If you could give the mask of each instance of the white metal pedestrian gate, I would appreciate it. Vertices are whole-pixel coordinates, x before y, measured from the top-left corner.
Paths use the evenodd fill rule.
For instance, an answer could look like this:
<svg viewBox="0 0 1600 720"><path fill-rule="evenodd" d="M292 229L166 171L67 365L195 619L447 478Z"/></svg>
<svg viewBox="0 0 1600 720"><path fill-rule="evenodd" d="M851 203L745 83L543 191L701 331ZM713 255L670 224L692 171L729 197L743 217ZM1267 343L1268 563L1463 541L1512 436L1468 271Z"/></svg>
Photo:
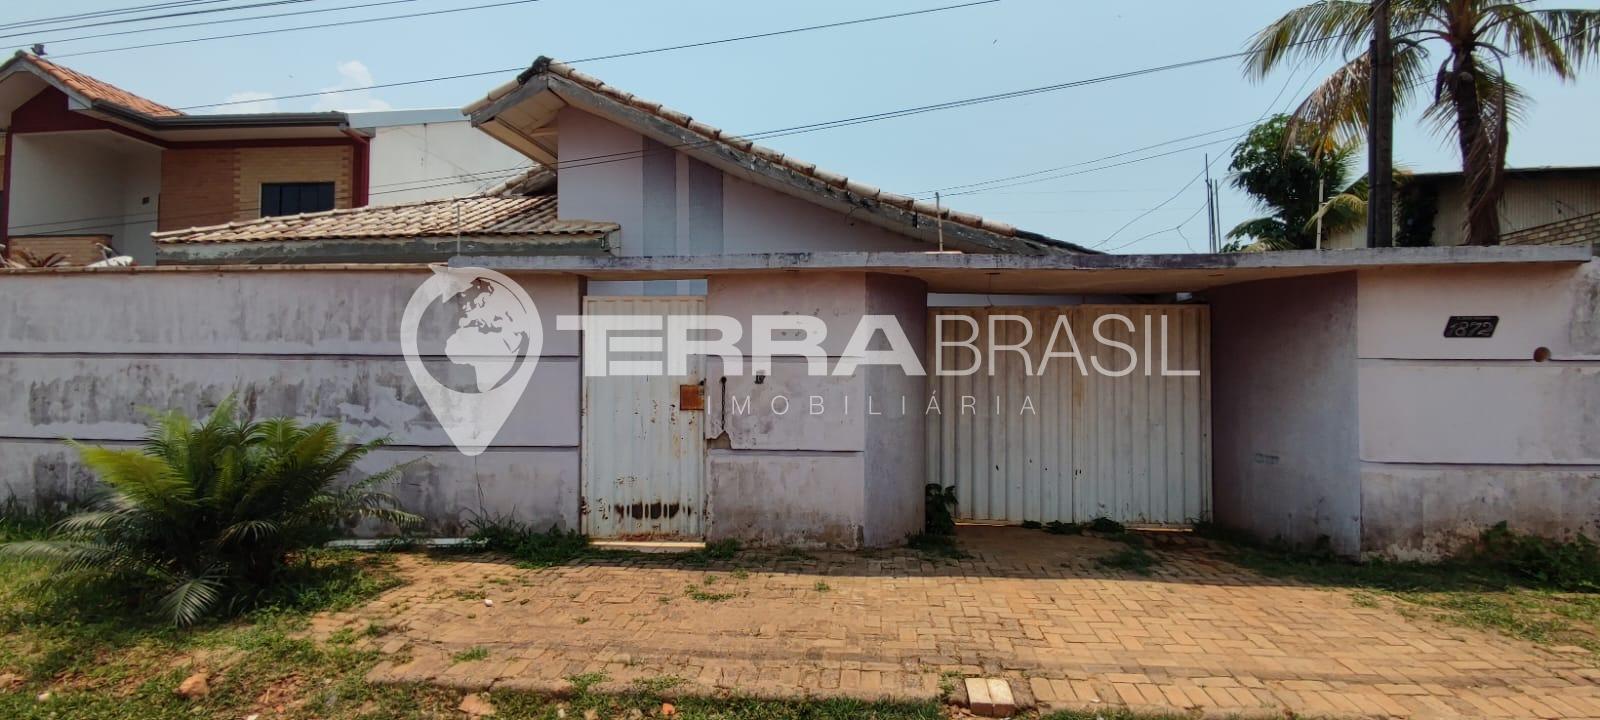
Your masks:
<svg viewBox="0 0 1600 720"><path fill-rule="evenodd" d="M584 531L590 536L604 538L699 538L702 533L702 515L704 507L703 363L699 357L690 356L686 375L668 376L663 373L585 377L581 449L583 485L581 512ZM667 316L704 314L704 300L699 297L586 297L584 308L585 315ZM661 329L649 332L613 331L613 351L607 354L609 363L661 361ZM635 342L640 355L616 351L631 341L621 339L631 335L640 336Z"/></svg>
<svg viewBox="0 0 1600 720"><path fill-rule="evenodd" d="M1083 522L1103 516L1125 523L1181 525L1208 518L1211 510L1210 330L1207 306L1076 306L1053 308L931 308L929 334L930 359L940 355L945 369L969 368L973 352L960 347L937 348L933 325L939 315L967 315L978 323L978 348L988 348L992 330L997 345L1023 344L1028 360L1012 350L996 352L992 377L987 356L977 374L928 378L939 406L927 424L928 482L957 487L958 517L967 520L1017 522ZM972 333L969 323L946 320L944 341L966 340ZM1037 373L1046 352L1070 353L1075 339L1082 362L1057 354ZM1030 339L1023 323L1003 317L1022 317L1034 328ZM1130 369L1130 354L1111 342L1130 347L1138 360ZM1061 317L1067 325L1057 332Z"/></svg>

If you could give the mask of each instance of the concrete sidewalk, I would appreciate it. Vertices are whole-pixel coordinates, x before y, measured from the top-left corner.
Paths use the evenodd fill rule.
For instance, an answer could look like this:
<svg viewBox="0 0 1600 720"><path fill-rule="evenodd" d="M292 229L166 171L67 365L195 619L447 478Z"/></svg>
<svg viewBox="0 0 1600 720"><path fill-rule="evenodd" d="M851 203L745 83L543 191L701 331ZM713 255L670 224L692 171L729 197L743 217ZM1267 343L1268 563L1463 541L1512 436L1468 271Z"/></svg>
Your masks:
<svg viewBox="0 0 1600 720"><path fill-rule="evenodd" d="M563 690L572 676L603 672L605 689L641 682L679 684L678 692L932 698L967 675L1008 679L1021 700L1047 709L1128 707L1169 712L1421 717L1600 717L1600 668L1584 650L1539 647L1491 634L1408 619L1388 609L1355 605L1349 592L1284 584L1231 566L1201 542L1175 535L1155 543L1157 563L1149 577L1103 569L1095 561L1123 547L1116 542L1007 528L962 528L966 560L931 559L906 549L873 554L744 552L737 559L699 567L657 558L589 561L540 571L477 558L400 557L407 584L356 611L318 618L317 632L377 624L392 630L370 641L388 656L370 675L379 682L425 681L464 687Z"/></svg>

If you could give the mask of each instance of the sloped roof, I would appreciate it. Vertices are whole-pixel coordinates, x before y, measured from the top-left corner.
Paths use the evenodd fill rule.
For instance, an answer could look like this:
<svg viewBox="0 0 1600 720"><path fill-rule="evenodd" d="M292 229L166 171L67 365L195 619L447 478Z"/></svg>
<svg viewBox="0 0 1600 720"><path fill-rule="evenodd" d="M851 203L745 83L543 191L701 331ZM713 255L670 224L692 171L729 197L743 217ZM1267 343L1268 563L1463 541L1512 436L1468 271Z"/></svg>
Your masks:
<svg viewBox="0 0 1600 720"><path fill-rule="evenodd" d="M865 209L873 222L926 240L937 232L935 217L942 217L952 231L970 231L951 235L952 243L964 241L995 251L1034 254L1065 251L1091 253L1095 251L977 215L934 206L934 202L892 193L744 139L657 103L633 95L543 55L513 81L492 90L488 95L462 109L479 127L492 122L512 104L549 90L566 102L575 102L574 91L586 91L625 110L607 116L648 134L654 134L687 153L699 155L711 162L766 176L777 190L840 209L848 202L849 213ZM551 114L549 102L533 97L534 111L525 115ZM648 118L656 123L629 122Z"/></svg>
<svg viewBox="0 0 1600 720"><path fill-rule="evenodd" d="M369 239L375 240L461 236L511 239L556 236L598 236L618 230L618 224L607 222L557 219L557 200L554 194L526 196L479 196L337 210L275 217L152 234L157 245Z"/></svg>
<svg viewBox="0 0 1600 720"><path fill-rule="evenodd" d="M485 191L484 195L499 196L532 195L550 192L554 190L557 178L555 172L541 165L536 164L520 175L511 178Z"/></svg>
<svg viewBox="0 0 1600 720"><path fill-rule="evenodd" d="M31 64L75 93L89 100L115 105L140 114L156 117L174 117L184 115L181 111L147 99L82 73L63 67L36 55L19 50L14 57Z"/></svg>

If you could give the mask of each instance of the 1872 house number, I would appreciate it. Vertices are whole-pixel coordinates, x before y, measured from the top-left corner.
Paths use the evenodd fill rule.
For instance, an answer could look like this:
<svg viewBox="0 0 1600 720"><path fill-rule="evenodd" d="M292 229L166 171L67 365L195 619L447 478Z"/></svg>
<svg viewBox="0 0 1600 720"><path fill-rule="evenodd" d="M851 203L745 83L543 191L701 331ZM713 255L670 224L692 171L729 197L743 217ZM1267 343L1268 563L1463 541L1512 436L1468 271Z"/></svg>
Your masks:
<svg viewBox="0 0 1600 720"><path fill-rule="evenodd" d="M1444 338L1491 338L1497 328L1500 317L1496 316L1450 316L1443 333Z"/></svg>

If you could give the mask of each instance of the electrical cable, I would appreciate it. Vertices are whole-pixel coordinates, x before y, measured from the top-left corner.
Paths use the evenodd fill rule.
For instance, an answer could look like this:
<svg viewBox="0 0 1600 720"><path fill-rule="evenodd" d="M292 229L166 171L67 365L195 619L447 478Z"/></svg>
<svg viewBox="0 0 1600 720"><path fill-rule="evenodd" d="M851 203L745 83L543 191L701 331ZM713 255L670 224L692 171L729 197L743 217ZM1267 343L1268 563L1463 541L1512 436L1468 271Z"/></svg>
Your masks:
<svg viewBox="0 0 1600 720"><path fill-rule="evenodd" d="M76 57L131 50L187 44L214 40L242 38L305 30L323 29L438 15L527 4L541 0L508 0L501 2L396 15L334 22L315 25L271 29L143 44L112 48L107 48L59 54L53 57Z"/></svg>
<svg viewBox="0 0 1600 720"><path fill-rule="evenodd" d="M685 44L607 54L568 61L571 65L723 44L847 26L966 8L994 3L1001 0L979 0L979 1L878 16L855 19ZM526 66L519 66L411 80L261 98L257 99L182 106L178 110L191 110L257 102L285 100L405 86L519 72Z"/></svg>
<svg viewBox="0 0 1600 720"><path fill-rule="evenodd" d="M50 45L84 40L151 32L260 20L277 19L287 17L335 12L415 2L419 0L384 0L380 2L373 2L337 7L312 9L235 18L230 18L150 28L143 28L65 38L57 38L42 41L38 44ZM298 3L307 0L293 0Z"/></svg>
<svg viewBox="0 0 1600 720"><path fill-rule="evenodd" d="M228 2L233 0L182 0L175 2L154 3L140 6L132 6L43 18L16 21L0 24L0 30L7 30L22 27L58 24L105 17L143 12L151 12L178 7L213 4L220 2Z"/></svg>

